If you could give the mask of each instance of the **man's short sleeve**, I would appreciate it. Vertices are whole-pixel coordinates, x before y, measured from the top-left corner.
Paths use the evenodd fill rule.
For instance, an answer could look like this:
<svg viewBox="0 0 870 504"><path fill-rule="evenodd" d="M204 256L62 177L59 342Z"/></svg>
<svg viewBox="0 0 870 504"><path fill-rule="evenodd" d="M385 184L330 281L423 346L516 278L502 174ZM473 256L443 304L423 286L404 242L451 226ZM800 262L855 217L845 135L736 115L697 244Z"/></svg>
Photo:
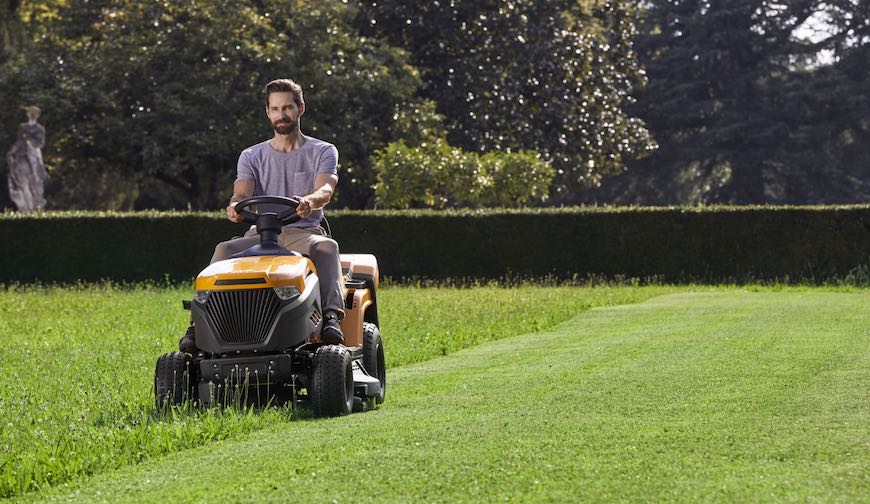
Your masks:
<svg viewBox="0 0 870 504"><path fill-rule="evenodd" d="M322 151L319 159L316 174L338 174L338 150L334 145L328 144Z"/></svg>
<svg viewBox="0 0 870 504"><path fill-rule="evenodd" d="M253 167L251 163L251 150L246 148L240 155L237 166L237 180L252 180L256 179Z"/></svg>

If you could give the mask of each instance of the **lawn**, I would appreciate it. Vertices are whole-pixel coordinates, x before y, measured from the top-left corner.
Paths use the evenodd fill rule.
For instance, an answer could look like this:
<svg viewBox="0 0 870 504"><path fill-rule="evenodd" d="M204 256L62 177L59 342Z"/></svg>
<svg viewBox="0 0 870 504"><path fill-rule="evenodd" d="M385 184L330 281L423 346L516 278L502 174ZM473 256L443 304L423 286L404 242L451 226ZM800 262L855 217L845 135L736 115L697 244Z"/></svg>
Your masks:
<svg viewBox="0 0 870 504"><path fill-rule="evenodd" d="M865 501L870 492L870 335L867 312L870 291L834 292L813 289L751 290L728 288L702 292L676 292L631 305L594 308L548 331L505 338L430 360L393 369L389 400L377 411L340 418L273 422L260 430L110 471L29 497L46 501L221 502L367 502L710 501Z"/></svg>
<svg viewBox="0 0 870 504"><path fill-rule="evenodd" d="M261 411L211 410L160 416L153 409L152 386L154 363L160 354L173 349L186 323L187 313L181 309L181 301L190 295L188 288L122 288L105 285L64 288L9 287L0 292L0 372L5 385L0 392L0 498L21 495L182 450L213 445L216 441L241 439L253 433L296 424L297 413L284 408ZM443 288L386 287L379 292L382 325L390 376L404 365L454 353L460 349L519 334L546 330L591 307L637 302L675 289L666 287L521 287L510 288L480 287L463 289Z"/></svg>

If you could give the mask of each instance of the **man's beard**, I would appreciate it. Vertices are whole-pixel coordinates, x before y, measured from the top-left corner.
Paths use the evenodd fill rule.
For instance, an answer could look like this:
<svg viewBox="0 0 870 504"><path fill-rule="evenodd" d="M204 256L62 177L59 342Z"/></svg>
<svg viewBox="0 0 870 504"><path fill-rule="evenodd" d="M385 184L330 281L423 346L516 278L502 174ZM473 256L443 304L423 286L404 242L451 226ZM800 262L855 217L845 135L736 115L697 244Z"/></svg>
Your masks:
<svg viewBox="0 0 870 504"><path fill-rule="evenodd" d="M278 121L273 123L272 125L275 132L282 135L286 135L289 134L297 128L297 122L294 120L289 120L287 121Z"/></svg>

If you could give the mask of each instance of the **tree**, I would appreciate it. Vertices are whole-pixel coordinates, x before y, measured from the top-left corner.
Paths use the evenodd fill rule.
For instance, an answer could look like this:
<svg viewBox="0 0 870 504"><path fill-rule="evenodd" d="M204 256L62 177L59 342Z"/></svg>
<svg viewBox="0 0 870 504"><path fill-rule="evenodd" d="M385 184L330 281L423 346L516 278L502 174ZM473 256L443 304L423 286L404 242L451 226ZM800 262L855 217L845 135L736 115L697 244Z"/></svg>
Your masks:
<svg viewBox="0 0 870 504"><path fill-rule="evenodd" d="M557 200L569 200L572 192L597 182L605 174L621 171L624 161L646 155L655 145L641 121L624 112L633 92L644 80L631 45L634 28L632 14L627 2L597 2L513 0L508 2L448 1L419 2L361 1L360 22L362 32L385 38L411 52L411 62L421 69L424 86L421 95L437 103L437 111L445 116L450 144L474 151L531 149L537 151L557 169Z"/></svg>
<svg viewBox="0 0 870 504"><path fill-rule="evenodd" d="M365 172L368 153L399 136L399 116L405 129L426 124L425 104L413 97L420 82L404 53L376 39L360 38L353 29L354 7L339 1L260 0L252 1L137 2L130 0L70 0L60 8L19 73L40 73L42 92L32 94L33 101L51 101L57 161L55 180L79 181L107 173L127 183L131 198L118 202L108 187L91 198L124 206L216 208L225 204L235 173L236 160L242 148L265 139L271 131L263 113L262 88L272 78L290 76L305 86L307 111L302 123L306 132L337 143L342 156L341 202L356 204L371 197L372 176ZM95 178L75 187L84 192L108 181Z"/></svg>
<svg viewBox="0 0 870 504"><path fill-rule="evenodd" d="M791 160L797 176L790 178L808 201L830 203L870 202L870 99L867 94L870 84L870 3L856 0L837 0L832 2L819 3L812 15L819 18L822 31L813 44L827 53L831 63L818 66L801 80L795 79L792 94L804 105L800 108L805 112L801 125L800 145L790 148ZM816 152L817 156L808 156L806 152Z"/></svg>
<svg viewBox="0 0 870 504"><path fill-rule="evenodd" d="M9 71L9 61L15 57L22 49L25 37L20 17L18 12L19 4L17 0L0 1L0 86L5 92L0 93L0 110L5 111L2 115L3 119L0 123L0 155L4 155L13 142L17 124L22 118L17 114L8 112L19 110L21 105L16 101L13 93L6 92L5 77ZM8 169L5 162L0 157L0 209L13 206L6 188Z"/></svg>
<svg viewBox="0 0 870 504"><path fill-rule="evenodd" d="M0 3L0 67L20 51L24 41L24 36L22 24L18 12L20 2L17 0L6 0Z"/></svg>
<svg viewBox="0 0 870 504"><path fill-rule="evenodd" d="M840 69L847 59L831 64L819 58L822 50L841 52L857 45L843 36L854 28L837 28L832 21L841 12L834 8L828 19L818 17L831 5L823 1L773 2L761 0L659 0L651 3L645 13L638 46L651 81L638 96L637 113L646 121L661 147L652 157L630 164L629 172L605 183L606 189L591 197L626 203L788 203L852 201L862 191L867 194L867 182L858 182L867 167L841 156L846 141L865 129L854 112L867 110L860 87L867 79L847 77ZM811 27L818 30L810 36L805 35ZM860 3L843 0L854 7ZM857 16L841 16L852 20Z"/></svg>

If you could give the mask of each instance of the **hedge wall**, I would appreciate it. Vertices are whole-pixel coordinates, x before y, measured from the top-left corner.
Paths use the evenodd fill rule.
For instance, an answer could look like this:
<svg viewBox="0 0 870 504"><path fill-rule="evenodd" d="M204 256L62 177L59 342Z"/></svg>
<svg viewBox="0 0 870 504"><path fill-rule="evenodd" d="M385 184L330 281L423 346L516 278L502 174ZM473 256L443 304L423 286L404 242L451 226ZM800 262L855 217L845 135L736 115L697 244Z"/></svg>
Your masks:
<svg viewBox="0 0 870 504"><path fill-rule="evenodd" d="M870 263L870 206L822 207L602 208L435 212L431 211L331 212L330 223L343 252L366 252L378 255L382 275L394 278L455 279L553 276L559 278L583 278L589 276L655 278L668 282L707 282L767 280L817 282L846 275L851 269ZM5 256L0 263L0 282L65 282L101 280L132 281L192 278L208 262L216 242L243 232L245 227L227 222L220 214L147 212L134 214L52 213L36 216L0 215L0 243L4 243Z"/></svg>

